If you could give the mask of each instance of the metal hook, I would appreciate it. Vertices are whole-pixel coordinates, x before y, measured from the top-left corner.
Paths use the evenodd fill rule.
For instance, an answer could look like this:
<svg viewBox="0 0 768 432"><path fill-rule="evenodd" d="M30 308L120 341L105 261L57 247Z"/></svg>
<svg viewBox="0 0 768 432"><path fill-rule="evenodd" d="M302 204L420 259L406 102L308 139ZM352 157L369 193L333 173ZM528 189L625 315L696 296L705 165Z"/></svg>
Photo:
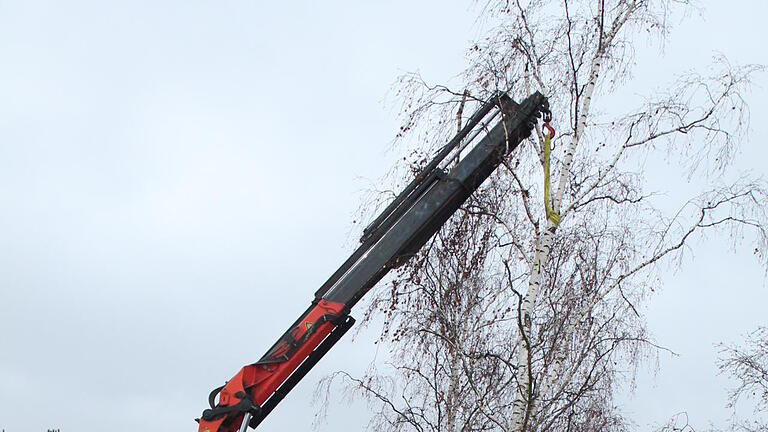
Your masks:
<svg viewBox="0 0 768 432"><path fill-rule="evenodd" d="M544 125L543 125L549 134L548 134L547 138L551 139L554 137L555 133L555 132L554 128L550 125L548 121L545 120ZM550 118L551 120L551 116L550 114Z"/></svg>

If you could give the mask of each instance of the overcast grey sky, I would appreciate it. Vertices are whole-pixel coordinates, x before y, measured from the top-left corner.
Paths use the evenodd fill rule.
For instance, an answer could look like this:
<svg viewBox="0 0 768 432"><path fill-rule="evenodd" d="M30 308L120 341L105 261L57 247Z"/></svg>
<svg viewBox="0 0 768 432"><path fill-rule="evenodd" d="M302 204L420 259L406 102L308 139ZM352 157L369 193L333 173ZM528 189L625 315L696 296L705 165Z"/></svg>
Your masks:
<svg viewBox="0 0 768 432"><path fill-rule="evenodd" d="M398 124L384 98L399 73L418 70L431 82L446 82L464 68L464 51L477 33L474 8L462 1L319 2L171 1L0 1L0 428L13 432L60 427L64 431L194 430L209 391L262 353L306 305L314 291L346 256L355 240L348 235L361 192L388 170L396 155L387 151ZM677 273L668 275L665 288L645 309L657 341L680 353L680 357L661 356L659 375L641 374L635 394L622 396L626 410L642 428L685 409L697 425L726 419L724 378L716 376L714 342L739 340L739 335L766 321L764 306L768 301L763 275L746 249L723 251L727 241L712 241ZM714 51L721 52L737 63L768 63L764 42L768 37L763 21L768 9L762 1L707 2L704 14L676 27L663 56L638 46L637 74L631 85L640 94L659 77L707 64ZM261 430L308 430L313 419L312 392L316 379L336 369L362 371L376 354L370 331L342 342L264 424ZM754 133L739 155L738 166L766 174L766 75L750 98ZM368 415L362 403L333 405L326 428L360 429ZM736 272L738 287L726 282ZM655 181L665 184L662 169Z"/></svg>

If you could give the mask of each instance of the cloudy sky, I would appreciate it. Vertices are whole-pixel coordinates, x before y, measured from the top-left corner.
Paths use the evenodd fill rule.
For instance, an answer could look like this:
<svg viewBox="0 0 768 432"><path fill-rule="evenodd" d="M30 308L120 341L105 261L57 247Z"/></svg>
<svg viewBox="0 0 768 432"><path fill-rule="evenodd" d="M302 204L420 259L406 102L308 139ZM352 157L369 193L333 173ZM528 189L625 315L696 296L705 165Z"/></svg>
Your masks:
<svg viewBox="0 0 768 432"><path fill-rule="evenodd" d="M477 34L476 9L461 1L318 2L174 1L0 1L0 427L10 432L60 428L65 431L197 430L193 421L205 406L208 392L262 353L308 303L314 291L346 256L355 242L351 221L364 191L389 169L395 157L388 146L398 126L393 107L383 102L397 75L418 69L430 82L447 82L464 67L464 50ZM765 280L747 249L725 250L727 242L716 239L665 281L667 286L644 310L657 340L681 355L660 357L658 373L642 372L634 392L621 395L624 408L642 429L677 412L687 410L696 426L725 420L725 378L716 375L714 342L739 340L740 335L767 321L763 308L768 302ZM767 63L764 1L708 1L702 13L677 26L660 60L657 52L638 46L636 92L643 92L659 78L707 64L715 52L725 53L734 63ZM312 391L318 378L336 369L362 372L375 355L370 332L342 342L262 426L262 430L308 430L315 414ZM737 158L739 167L766 174L768 128L767 77L762 74L751 97L753 133ZM361 429L368 415L362 403L332 405L325 428ZM664 172L654 173L663 185Z"/></svg>

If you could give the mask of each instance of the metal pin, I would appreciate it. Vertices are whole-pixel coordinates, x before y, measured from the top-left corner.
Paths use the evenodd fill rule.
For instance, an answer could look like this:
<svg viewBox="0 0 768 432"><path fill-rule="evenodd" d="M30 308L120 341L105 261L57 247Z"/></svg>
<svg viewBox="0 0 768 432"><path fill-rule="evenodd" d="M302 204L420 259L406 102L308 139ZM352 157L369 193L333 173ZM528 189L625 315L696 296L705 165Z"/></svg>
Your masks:
<svg viewBox="0 0 768 432"><path fill-rule="evenodd" d="M252 415L251 413L246 413L244 416L243 421L239 430L239 432L244 432L246 431Z"/></svg>

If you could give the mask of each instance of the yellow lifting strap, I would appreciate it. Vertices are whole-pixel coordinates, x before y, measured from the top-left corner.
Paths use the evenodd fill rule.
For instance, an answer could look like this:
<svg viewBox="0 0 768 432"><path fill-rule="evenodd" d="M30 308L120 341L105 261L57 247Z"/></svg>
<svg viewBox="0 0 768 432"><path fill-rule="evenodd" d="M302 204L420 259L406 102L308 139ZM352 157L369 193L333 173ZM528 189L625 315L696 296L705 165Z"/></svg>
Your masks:
<svg viewBox="0 0 768 432"><path fill-rule="evenodd" d="M547 220L551 221L556 226L558 226L560 222L560 216L553 208L550 189L550 164L551 142L555 132L553 128L550 126L548 121L545 121L544 126L546 131L543 135L543 157L544 179L544 194L545 208Z"/></svg>

